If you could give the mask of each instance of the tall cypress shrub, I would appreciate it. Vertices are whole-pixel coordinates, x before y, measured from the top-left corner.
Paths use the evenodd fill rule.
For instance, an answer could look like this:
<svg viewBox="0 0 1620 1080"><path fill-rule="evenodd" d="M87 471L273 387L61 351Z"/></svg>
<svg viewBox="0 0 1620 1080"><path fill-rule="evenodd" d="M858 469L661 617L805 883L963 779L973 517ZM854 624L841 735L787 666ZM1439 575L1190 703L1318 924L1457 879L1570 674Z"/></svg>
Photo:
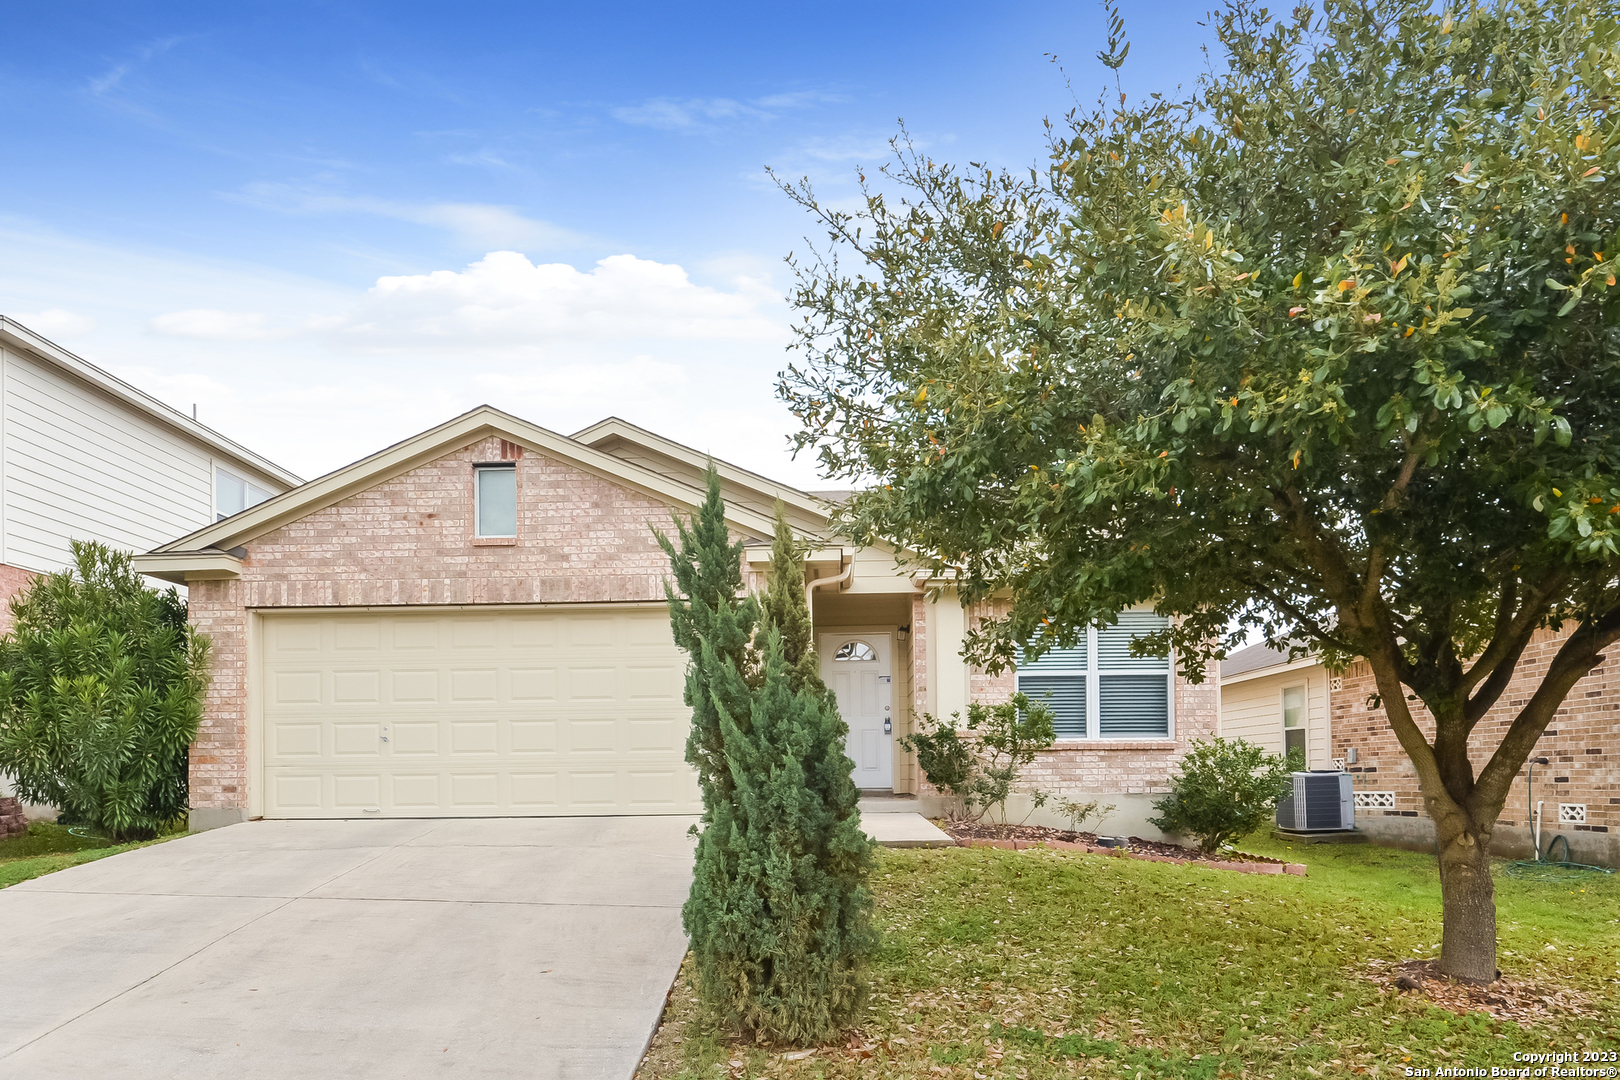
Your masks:
<svg viewBox="0 0 1620 1080"><path fill-rule="evenodd" d="M671 594L670 608L677 639L693 658L687 696L694 712L688 759L698 768L704 807L691 892L682 917L692 944L700 1005L711 1020L757 1041L802 1044L828 1041L855 1020L866 1000L868 960L876 942L867 883L875 846L860 828L852 763L843 752L847 728L817 673L800 561L780 506L773 552L773 582L764 602L740 596L740 546L727 544L718 478L711 468L708 499L689 528L681 526L681 549L663 540L684 598ZM733 636L736 626L760 622L752 649ZM713 586L734 574L739 588L727 594Z"/></svg>

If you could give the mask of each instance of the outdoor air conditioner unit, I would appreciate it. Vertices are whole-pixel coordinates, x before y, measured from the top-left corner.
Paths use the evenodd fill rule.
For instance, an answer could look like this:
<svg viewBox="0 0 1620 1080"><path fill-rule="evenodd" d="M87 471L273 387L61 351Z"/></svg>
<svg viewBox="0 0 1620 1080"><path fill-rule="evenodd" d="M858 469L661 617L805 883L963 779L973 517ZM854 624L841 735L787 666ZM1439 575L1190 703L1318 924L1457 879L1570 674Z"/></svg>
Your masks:
<svg viewBox="0 0 1620 1080"><path fill-rule="evenodd" d="M1279 803L1276 820L1279 827L1290 831L1338 831L1354 829L1354 801L1351 775L1337 770L1329 771L1293 772L1291 788Z"/></svg>

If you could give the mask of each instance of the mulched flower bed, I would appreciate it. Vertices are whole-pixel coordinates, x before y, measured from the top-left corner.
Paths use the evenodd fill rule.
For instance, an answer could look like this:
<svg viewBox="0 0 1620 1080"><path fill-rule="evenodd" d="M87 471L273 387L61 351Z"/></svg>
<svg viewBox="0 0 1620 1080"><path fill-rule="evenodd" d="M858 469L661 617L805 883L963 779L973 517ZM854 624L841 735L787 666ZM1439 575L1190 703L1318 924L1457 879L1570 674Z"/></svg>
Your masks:
<svg viewBox="0 0 1620 1080"><path fill-rule="evenodd" d="M1555 1014L1594 1015L1592 1002L1585 995L1573 990L1550 991L1503 976L1487 986L1456 981L1438 972L1435 961L1411 960L1397 964L1391 961L1372 960L1365 977L1389 991L1399 994L1415 994L1440 1007L1461 1015L1483 1011L1497 1018L1522 1023L1545 1022Z"/></svg>
<svg viewBox="0 0 1620 1080"><path fill-rule="evenodd" d="M1289 864L1273 858L1235 851L1224 851L1215 856L1205 855L1200 849L1130 837L1126 848L1100 846L1098 834L1063 830L1044 826L1012 825L944 820L935 822L961 846L992 846L1019 849L1039 846L1062 849L1077 849L1097 853L1162 862L1191 863L1246 872L1305 874L1304 864Z"/></svg>

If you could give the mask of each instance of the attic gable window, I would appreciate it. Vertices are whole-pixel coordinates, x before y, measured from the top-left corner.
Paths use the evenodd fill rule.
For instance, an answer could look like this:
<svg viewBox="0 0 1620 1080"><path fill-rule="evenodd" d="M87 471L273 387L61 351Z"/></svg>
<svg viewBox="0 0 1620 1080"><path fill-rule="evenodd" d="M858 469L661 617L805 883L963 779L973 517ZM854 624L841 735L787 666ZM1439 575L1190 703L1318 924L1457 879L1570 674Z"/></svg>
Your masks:
<svg viewBox="0 0 1620 1080"><path fill-rule="evenodd" d="M274 493L251 482L223 468L215 467L215 500L216 520L222 520L272 497Z"/></svg>
<svg viewBox="0 0 1620 1080"><path fill-rule="evenodd" d="M474 467L475 493L475 536L479 538L515 538L517 534L517 492L515 463L506 462L495 464L482 464Z"/></svg>

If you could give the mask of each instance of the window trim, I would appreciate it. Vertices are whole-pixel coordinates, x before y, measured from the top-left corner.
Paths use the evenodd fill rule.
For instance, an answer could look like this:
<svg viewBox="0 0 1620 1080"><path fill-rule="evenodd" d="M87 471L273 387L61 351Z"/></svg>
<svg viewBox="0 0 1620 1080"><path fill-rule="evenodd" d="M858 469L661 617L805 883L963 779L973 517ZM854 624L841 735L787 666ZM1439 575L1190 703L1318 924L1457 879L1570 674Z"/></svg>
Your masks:
<svg viewBox="0 0 1620 1080"><path fill-rule="evenodd" d="M474 544L498 546L516 544L519 536L518 488L517 461L500 461L496 462L474 462L472 469L472 539ZM481 472L509 471L513 476L514 498L513 531L509 533L481 534Z"/></svg>
<svg viewBox="0 0 1620 1080"><path fill-rule="evenodd" d="M1099 668L1098 655L1099 630L1095 627L1088 627L1085 632L1086 648L1086 667L1085 671L1071 670L1070 676L1084 679L1086 707L1086 735L1082 737L1059 737L1055 742L1055 747L1108 746L1126 744L1174 742L1177 738L1176 698L1175 694L1176 658L1173 649L1166 659L1166 735L1102 736L1100 730L1101 676L1118 674L1149 675L1157 673L1121 667ZM1031 670L1028 674L1049 676L1064 674L1060 671ZM1015 668L1015 689L1021 688L1024 672ZM1125 610L1151 612L1151 608L1144 607Z"/></svg>

